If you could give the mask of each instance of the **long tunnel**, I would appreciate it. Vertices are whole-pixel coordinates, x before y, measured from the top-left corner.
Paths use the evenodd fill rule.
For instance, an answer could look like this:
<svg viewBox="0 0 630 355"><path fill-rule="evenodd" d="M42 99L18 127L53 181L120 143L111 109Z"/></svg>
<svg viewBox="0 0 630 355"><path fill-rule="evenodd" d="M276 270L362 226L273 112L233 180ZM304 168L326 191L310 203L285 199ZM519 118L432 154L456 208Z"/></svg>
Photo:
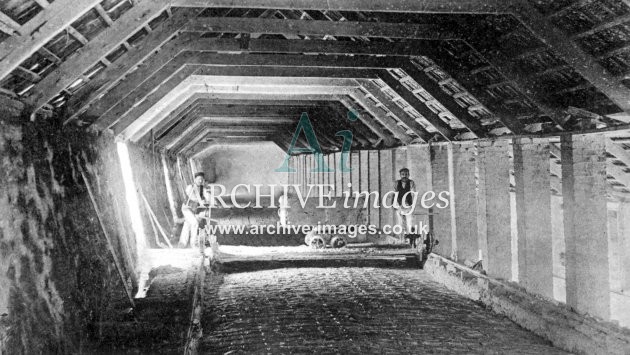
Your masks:
<svg viewBox="0 0 630 355"><path fill-rule="evenodd" d="M0 354L234 354L238 353L461 354L630 354L630 3L625 0L337 0L4 0L0 6Z"/></svg>

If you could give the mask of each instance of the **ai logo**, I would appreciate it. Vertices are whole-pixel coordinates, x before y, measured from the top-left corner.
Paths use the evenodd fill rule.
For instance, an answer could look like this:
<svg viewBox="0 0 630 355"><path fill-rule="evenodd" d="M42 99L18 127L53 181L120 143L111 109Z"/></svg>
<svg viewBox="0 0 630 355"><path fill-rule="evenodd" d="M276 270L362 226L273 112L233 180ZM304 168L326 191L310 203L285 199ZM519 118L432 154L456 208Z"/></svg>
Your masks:
<svg viewBox="0 0 630 355"><path fill-rule="evenodd" d="M289 166L289 160L291 156L296 153L310 153L315 155L316 167L311 170L313 172L335 172L333 168L328 167L323 158L324 157L308 114L304 112L301 116L282 165L282 166L274 170L277 172L295 172L297 171ZM336 132L335 136L342 137L343 141L341 151L341 157L338 169L342 172L350 172L352 169L348 167L348 163L349 155L352 143L353 135L349 129ZM297 141L302 131L303 131L309 146L301 148L296 146ZM346 117L350 121L356 121L358 118L358 113L349 110Z"/></svg>

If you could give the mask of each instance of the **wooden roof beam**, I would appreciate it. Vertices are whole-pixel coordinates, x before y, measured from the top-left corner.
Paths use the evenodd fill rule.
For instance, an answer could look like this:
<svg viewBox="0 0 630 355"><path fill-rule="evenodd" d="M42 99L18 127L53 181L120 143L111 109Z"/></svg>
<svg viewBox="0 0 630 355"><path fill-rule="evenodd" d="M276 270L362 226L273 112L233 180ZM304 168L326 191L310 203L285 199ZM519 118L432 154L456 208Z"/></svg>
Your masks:
<svg viewBox="0 0 630 355"><path fill-rule="evenodd" d="M67 32L74 38L84 46L88 43L88 39L86 38L72 26L68 26L66 29Z"/></svg>
<svg viewBox="0 0 630 355"><path fill-rule="evenodd" d="M162 83L157 90L150 93L144 100L140 100L129 109L122 106L115 110L121 112L110 118L109 114L95 123L100 128L112 127L115 134L124 133L127 137L136 136L140 132L150 129L158 125L168 113L168 111L197 92L246 93L266 93L281 94L287 92L292 92L298 94L314 94L345 95L356 83L350 79L311 78L272 76L234 76L201 74L192 76L188 75L176 76ZM224 71L219 68L215 68L214 73L220 73Z"/></svg>
<svg viewBox="0 0 630 355"><path fill-rule="evenodd" d="M433 112L425 103L420 100L410 91L388 72L386 72L379 75L379 79L380 79L403 99L408 103L426 119L446 140L453 140L456 134L447 123L442 120L439 115Z"/></svg>
<svg viewBox="0 0 630 355"><path fill-rule="evenodd" d="M321 59L308 56L291 56L287 55L279 56L249 55L237 59L235 56L211 54L207 54L198 58L218 58L212 61L213 64L220 64L219 58L225 58L225 64L243 64L247 63L261 65L268 62L273 67L291 63L300 64L306 67L310 65L331 65L336 66L340 69L344 67L365 66L370 69L370 65L387 66L387 61L382 58L357 62L352 58L334 58ZM133 92L126 90L115 90L115 95L105 100L103 107L113 104L121 108L109 109L107 113L99 119L99 125L109 125L122 116L126 114L127 110L144 97L140 92ZM175 73L177 73L175 80L180 82L197 70L193 65L180 69L182 65L174 65L168 70L155 77L150 78L142 83L142 91L147 93L151 92L165 80ZM420 108L419 112L428 119L431 124L436 125L441 129L443 134L454 136L454 132L442 120L411 93L407 90L386 71L380 75L385 78L389 77L396 82L396 88L403 88L403 98L408 95L413 98L412 105L417 104ZM330 70L325 74L320 68L310 68L314 70L311 75L331 75ZM359 69L354 71L361 77L369 74L361 74ZM130 95L128 99L122 99L125 93ZM306 74L306 69L299 69L300 73ZM257 62L257 58L263 59L263 62ZM236 73L246 69L236 69ZM134 110L140 110L136 106Z"/></svg>
<svg viewBox="0 0 630 355"><path fill-rule="evenodd" d="M393 134L398 139L405 144L410 143L412 139L401 126L399 126L395 120L381 111L372 101L366 98L360 90L356 89L349 95L383 126Z"/></svg>
<svg viewBox="0 0 630 355"><path fill-rule="evenodd" d="M111 18L104 9L101 4L97 4L94 9L95 9L101 18L105 21L108 26L112 26L113 25L113 21Z"/></svg>
<svg viewBox="0 0 630 355"><path fill-rule="evenodd" d="M561 109L549 106L543 103L540 97L531 98L529 92L536 92L537 81L519 74L514 61L498 51L492 51L492 53L482 52L481 55L492 65L496 68L506 80L488 85L489 88L498 87L504 85L509 84L525 98L529 101L535 104L538 110L547 115L554 121L554 123L563 129L562 124L563 124L562 117L564 116ZM467 39L471 46L475 46L475 37L470 37ZM518 124L516 120L510 118L511 122ZM514 115L507 114L502 117L510 117Z"/></svg>
<svg viewBox="0 0 630 355"><path fill-rule="evenodd" d="M627 166L630 167L630 152L626 150L617 144L612 140L610 138L606 138L606 151L611 154L615 156L616 159L622 162ZM630 185L626 186L630 187Z"/></svg>
<svg viewBox="0 0 630 355"><path fill-rule="evenodd" d="M370 75L370 73L365 71L342 71L334 70L338 73L331 72L331 68L328 74L317 68L294 68L290 69L286 68L269 68L263 71L259 68L253 67L246 67L240 68L236 67L230 68L208 67L206 70L195 73L200 75L214 73L236 75L244 75L251 74L256 75L285 76L289 75L294 76L304 76L303 80L307 80L309 75L314 77L321 76L326 77L334 74L342 78L347 78L360 74L364 76ZM406 142L410 140L409 136L400 128L392 118L384 115L375 116L380 123L392 132L396 132L398 138ZM113 112L108 112L106 116L101 117L98 122L100 127L104 127L108 123L102 123L118 119L123 115L127 115L125 110L117 110ZM148 92L152 91L155 85L159 85L158 81L164 79L157 79L157 81L150 81L143 84ZM152 105L149 101L133 108L139 114ZM379 110L374 110L369 103L358 97L362 102L361 104L368 109L373 116L378 114ZM188 75L180 73L169 86L182 81ZM132 105L139 100L139 97L133 97L126 106ZM377 134L381 129L368 126ZM195 72L196 68L188 69L190 73ZM270 59L275 63L279 63L279 59ZM385 138L388 144L394 144L387 138ZM164 92L168 92L168 89L160 87ZM116 132L123 128L115 128ZM369 121L369 115L365 118ZM229 62L234 62L234 60L229 60ZM127 122L131 119L125 119ZM124 104L121 100L120 104Z"/></svg>
<svg viewBox="0 0 630 355"><path fill-rule="evenodd" d="M99 96L116 85L125 74L142 62L141 69L130 75L134 77L147 77L183 51L236 51L241 50L239 41L235 39L199 38L193 34L183 34L167 43L154 55L148 58L158 47L166 41L163 36L156 40L134 49L123 57L112 66L101 71L94 77L71 98L68 104L68 109L71 119L76 118L75 114L91 103ZM423 55L434 55L435 51L433 46L428 46L422 41L407 41L403 43L361 43L312 40L308 41L298 40L265 40L251 39L249 43L249 50L255 52L315 53L342 54L346 53L361 54L380 54L394 56ZM180 23L187 20L182 19L177 20L178 15L176 12L172 22ZM121 88L119 92L124 93L131 88ZM133 81L130 77L124 81Z"/></svg>
<svg viewBox="0 0 630 355"><path fill-rule="evenodd" d="M574 40L590 36L598 32L606 30L625 23L630 22L630 15L623 15L609 21L604 22L592 28L572 35L570 39Z"/></svg>
<svg viewBox="0 0 630 355"><path fill-rule="evenodd" d="M21 25L15 21L10 17L0 11L0 32L2 32L10 36L20 35Z"/></svg>
<svg viewBox="0 0 630 355"><path fill-rule="evenodd" d="M126 40L137 28L142 26L157 16L168 7L168 0L140 1L116 21L113 26L107 28L89 42L84 42L84 46L52 72L33 88L27 102L35 108L39 108L73 82L96 63ZM72 35L73 27L67 27ZM74 37L79 33L75 31Z"/></svg>
<svg viewBox="0 0 630 355"><path fill-rule="evenodd" d="M389 99L376 84L369 79L361 79L357 82L372 95L400 121L406 125L413 133L420 137L421 141L428 142L433 136L418 122L400 107Z"/></svg>
<svg viewBox="0 0 630 355"><path fill-rule="evenodd" d="M176 137L180 136L193 125L201 123L210 126L222 128L226 128L226 124L216 124L220 121L226 122L225 121L237 122L230 125L236 127L243 125L245 122L249 126L259 126L255 123L259 122L259 117L243 116L207 116L202 112L195 110L180 120L172 127L168 130L155 135L155 140L162 142L170 142ZM269 124L269 127L277 129L278 124L283 125L295 123L299 120L300 114L298 113L291 119L285 119L276 124ZM280 119L283 116L277 116L272 118ZM252 118L245 119L245 117L250 117ZM136 141L141 143L141 140Z"/></svg>
<svg viewBox="0 0 630 355"><path fill-rule="evenodd" d="M93 7L101 1L99 0L57 0L41 11L33 18L21 27L19 36L13 36L0 43L0 79L4 78L19 65L45 44L70 25Z"/></svg>
<svg viewBox="0 0 630 355"><path fill-rule="evenodd" d="M296 105L305 109L309 107L327 105L331 105L340 98L330 95L308 95L308 96L293 94L272 95L268 94L244 94L222 93L195 93L166 115L163 121L152 130L159 136L173 128L180 120L190 114L194 114L198 111L206 114L211 113L225 116L237 114L242 116L251 115L270 115L269 109L273 106L275 113L288 114L296 114L295 109Z"/></svg>
<svg viewBox="0 0 630 355"><path fill-rule="evenodd" d="M46 0L34 0L38 5L44 9L48 7L51 4Z"/></svg>
<svg viewBox="0 0 630 355"><path fill-rule="evenodd" d="M484 13L495 14L503 10L504 6L502 0L468 0L464 1L452 0L426 0L410 1L402 0L342 1L331 2L326 0L269 0L265 1L251 0L246 0L235 2L231 0L172 0L173 7L216 7L258 9L265 9L269 8L283 10L295 9L306 10L343 11L391 12L414 13Z"/></svg>
<svg viewBox="0 0 630 355"><path fill-rule="evenodd" d="M215 138L206 136L204 140L200 142L186 152L193 159L203 155L214 147L217 146L244 145L253 144L258 144L266 142L272 142L283 150L289 149L287 144L286 147L281 146L275 137L260 136L252 136L245 137L231 137L221 138L219 137Z"/></svg>
<svg viewBox="0 0 630 355"><path fill-rule="evenodd" d="M294 35L324 35L353 37L362 36L389 38L415 38L438 39L449 39L458 38L455 34L447 31L443 27L431 24L407 24L372 22L352 22L348 21L338 22L315 20L304 21L299 20L250 18L216 17L200 17L190 21L182 30L186 32L254 33L260 33Z"/></svg>
<svg viewBox="0 0 630 355"><path fill-rule="evenodd" d="M229 93L195 93L180 106L173 111L184 111L179 117L190 114L191 110L181 110L181 106L185 106L202 109L202 112L207 112L206 107L214 112L225 114L232 112L237 112L241 114L246 114L253 113L257 114L261 113L260 108L248 106L243 106L231 109L227 108L220 109L225 106L218 104L224 101L229 102L233 100L246 100L255 103L261 101L266 102L267 105L274 105L278 104L279 100L312 100L316 102L323 100L331 100L330 103L338 102L348 109L357 112L359 116L357 123L353 128L368 140L369 145L372 146L378 141L373 138L378 137L391 147L395 142L384 127L377 125L373 117L366 111L349 102L351 101L344 96L332 95L304 95L295 93L289 94L284 93L280 94L273 94L267 93L263 94ZM169 112L165 119L157 125L154 131L161 132L165 132L175 125L171 124L180 118L172 117ZM144 142L149 130L145 129L139 132L130 138L135 141ZM189 104L201 97L211 101L215 104L209 106L205 105L198 106ZM338 117L345 120L345 117Z"/></svg>
<svg viewBox="0 0 630 355"><path fill-rule="evenodd" d="M509 8L518 19L533 33L541 39L548 45L568 63L581 75L590 82L613 102L624 111L630 112L630 89L621 83L620 79L610 73L602 66L590 55L580 48L578 44L574 42L558 29L549 20L544 18L527 0L519 0L509 3Z"/></svg>
<svg viewBox="0 0 630 355"><path fill-rule="evenodd" d="M317 71L334 76L334 69L354 70L357 75L362 76L360 68L369 69L388 67L388 61L384 58L333 56L322 57L298 55L268 55L262 54L238 55L185 52L174 58L161 69L146 66L146 70L138 70L131 75L134 79L129 78L91 107L87 114L88 117L100 117L105 111L110 118L100 120L103 122L120 117L126 110L143 97L140 92L133 89L142 85L143 91L147 93L152 91L165 80L177 73L180 81L198 69L191 66L206 63L210 66L222 65L243 66L294 67L303 67L305 72L311 71L310 76L318 76ZM152 77L150 74L159 69ZM116 105L121 109L112 109ZM396 63L391 63L393 67Z"/></svg>
<svg viewBox="0 0 630 355"><path fill-rule="evenodd" d="M177 131L173 131L162 138L160 144L170 149L179 142L187 139L196 132L202 130L208 133L206 136L211 135L215 137L236 136L243 136L256 135L271 136L284 129L290 130L294 129L295 125L290 123L282 126L275 125L273 126L249 126L245 125L223 126L217 126L213 124L206 118L192 118L187 121L185 126ZM328 149L338 143L330 139L330 133L323 130L321 125L314 124L313 128L322 148ZM292 123L297 123L297 119Z"/></svg>
<svg viewBox="0 0 630 355"><path fill-rule="evenodd" d="M425 71L420 70L410 63L403 63L401 60L401 68L425 90L439 102L468 129L478 138L482 138L487 136L487 133L477 118L473 117L466 108L464 108L457 103L453 97L444 92L439 84L430 78ZM505 125L515 133L513 129L517 129L517 124L511 121L510 125Z"/></svg>

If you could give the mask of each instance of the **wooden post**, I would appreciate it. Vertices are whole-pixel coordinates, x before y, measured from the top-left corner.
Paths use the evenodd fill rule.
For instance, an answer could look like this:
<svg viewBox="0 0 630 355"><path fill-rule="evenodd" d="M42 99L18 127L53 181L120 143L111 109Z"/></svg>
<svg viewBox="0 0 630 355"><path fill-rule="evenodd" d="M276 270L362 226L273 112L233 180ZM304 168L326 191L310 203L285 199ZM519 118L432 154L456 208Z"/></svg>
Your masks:
<svg viewBox="0 0 630 355"><path fill-rule="evenodd" d="M477 161L479 173L478 208L479 237L483 260L483 266L489 276L510 280L512 276L511 228L510 223L511 218L510 207L510 167L508 147L508 141L498 140L491 142L480 142Z"/></svg>
<svg viewBox="0 0 630 355"><path fill-rule="evenodd" d="M528 290L553 299L553 262L551 225L550 158L549 143L547 139L532 139L525 138L513 140L516 193L517 224L518 236L518 272L519 282Z"/></svg>
<svg viewBox="0 0 630 355"><path fill-rule="evenodd" d="M607 187L606 160L606 146L603 134L562 136L561 140L564 210L564 226L566 245L566 303L577 310L605 319L610 319L610 291L607 224L607 202L606 191Z"/></svg>

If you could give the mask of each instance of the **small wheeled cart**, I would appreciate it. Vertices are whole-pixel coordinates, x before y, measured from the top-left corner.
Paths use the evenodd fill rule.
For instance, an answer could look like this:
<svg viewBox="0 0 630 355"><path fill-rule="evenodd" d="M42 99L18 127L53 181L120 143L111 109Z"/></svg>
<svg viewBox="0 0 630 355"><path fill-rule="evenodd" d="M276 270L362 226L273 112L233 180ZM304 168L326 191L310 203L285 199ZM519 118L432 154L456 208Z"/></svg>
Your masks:
<svg viewBox="0 0 630 355"><path fill-rule="evenodd" d="M346 246L347 242L346 237L342 235L327 234L323 233L318 233L315 228L305 235L305 244L315 249L321 249L325 248L329 246L333 248L341 248Z"/></svg>

